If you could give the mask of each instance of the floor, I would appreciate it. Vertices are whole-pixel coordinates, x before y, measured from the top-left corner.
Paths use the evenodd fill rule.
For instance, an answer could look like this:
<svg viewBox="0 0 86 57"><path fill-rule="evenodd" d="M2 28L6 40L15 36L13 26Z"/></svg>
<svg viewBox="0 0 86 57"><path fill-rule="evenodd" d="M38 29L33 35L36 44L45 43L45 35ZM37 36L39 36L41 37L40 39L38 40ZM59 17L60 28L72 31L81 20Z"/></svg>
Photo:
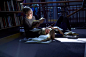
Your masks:
<svg viewBox="0 0 86 57"><path fill-rule="evenodd" d="M81 43L79 42L80 43L72 42L61 42L57 40L48 44L40 44L34 43L26 44L23 42L19 42L19 39L16 39L12 41L4 44L2 45L0 45L0 57L84 57L85 43Z"/></svg>
<svg viewBox="0 0 86 57"><path fill-rule="evenodd" d="M86 29L73 29L71 30L79 34L79 38L77 39L73 39L65 38L61 39L63 38L56 38L55 37L56 41L54 41L48 44L42 44L34 43L26 44L23 42L19 42L19 39L23 38L21 37L16 39L1 45L0 46L0 57L86 57L86 38L85 40L86 36L86 32L85 34L86 30Z"/></svg>

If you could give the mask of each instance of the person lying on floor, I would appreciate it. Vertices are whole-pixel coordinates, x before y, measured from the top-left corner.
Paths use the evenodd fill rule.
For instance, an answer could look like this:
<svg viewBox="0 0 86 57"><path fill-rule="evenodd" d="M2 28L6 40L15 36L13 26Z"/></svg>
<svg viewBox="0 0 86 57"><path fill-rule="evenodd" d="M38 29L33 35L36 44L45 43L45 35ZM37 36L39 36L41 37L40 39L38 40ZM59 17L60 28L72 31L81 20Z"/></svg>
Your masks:
<svg viewBox="0 0 86 57"><path fill-rule="evenodd" d="M40 24L41 22L42 24L43 20L39 22L33 24L33 22L35 19L34 15L33 17L33 12L31 8L27 6L25 6L22 10L25 15L26 15L23 20L24 30L25 30L26 38L32 38L37 37L42 33L36 32L32 32L31 30L38 27ZM48 34L50 32L50 38L53 40L55 37L54 33L55 35L55 33L53 29L51 31L49 29L45 29L45 33L43 34Z"/></svg>
<svg viewBox="0 0 86 57"><path fill-rule="evenodd" d="M71 30L71 29L69 21L67 17L61 16L60 16L56 23L51 24L52 27L55 26L59 27L64 30L59 32L62 32L60 33L56 31L54 32L58 34L54 35L57 37L62 37L64 35L62 34L66 32L66 30L72 31Z"/></svg>

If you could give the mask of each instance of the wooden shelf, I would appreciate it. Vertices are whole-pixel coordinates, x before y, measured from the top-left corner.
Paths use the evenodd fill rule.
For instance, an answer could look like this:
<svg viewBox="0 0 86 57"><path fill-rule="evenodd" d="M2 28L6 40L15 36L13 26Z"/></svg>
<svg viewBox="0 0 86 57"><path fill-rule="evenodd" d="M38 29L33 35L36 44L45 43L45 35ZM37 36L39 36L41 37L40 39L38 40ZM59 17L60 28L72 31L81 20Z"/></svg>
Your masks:
<svg viewBox="0 0 86 57"><path fill-rule="evenodd" d="M12 0L15 1L23 2L25 0ZM5 1L12 1L10 0L2 0L2 2Z"/></svg>
<svg viewBox="0 0 86 57"><path fill-rule="evenodd" d="M23 13L20 11L0 11L0 17L3 16L10 15L15 13L15 14L19 13Z"/></svg>
<svg viewBox="0 0 86 57"><path fill-rule="evenodd" d="M3 37L8 36L12 34L19 33L20 31L19 27L23 26L22 25L23 18L23 14L21 10L21 6L20 3L21 3L25 0L2 0L0 3L0 24L1 22L0 27L0 31L1 37ZM12 12L12 10L13 10L13 11ZM11 26L10 27L10 25L11 25Z"/></svg>
<svg viewBox="0 0 86 57"><path fill-rule="evenodd" d="M55 3L64 3L75 2L84 2L82 1L59 1L55 2L41 2L29 3L23 3L23 5L32 4L44 4Z"/></svg>
<svg viewBox="0 0 86 57"><path fill-rule="evenodd" d="M0 13L21 13L21 11L0 11Z"/></svg>
<svg viewBox="0 0 86 57"><path fill-rule="evenodd" d="M8 27L0 29L1 30L7 29L15 27L22 26L20 25L16 26Z"/></svg>

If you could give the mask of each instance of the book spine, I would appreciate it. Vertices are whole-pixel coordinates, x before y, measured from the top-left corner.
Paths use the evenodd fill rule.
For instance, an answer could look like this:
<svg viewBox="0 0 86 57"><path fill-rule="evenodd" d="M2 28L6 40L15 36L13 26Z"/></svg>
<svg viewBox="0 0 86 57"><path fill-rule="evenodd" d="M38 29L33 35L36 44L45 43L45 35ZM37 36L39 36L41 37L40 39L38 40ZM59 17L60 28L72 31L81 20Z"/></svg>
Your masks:
<svg viewBox="0 0 86 57"><path fill-rule="evenodd" d="M8 0L7 3L8 11L10 11L10 6Z"/></svg>
<svg viewBox="0 0 86 57"><path fill-rule="evenodd" d="M20 10L20 5L21 4L17 3L18 7L19 12Z"/></svg>
<svg viewBox="0 0 86 57"><path fill-rule="evenodd" d="M14 26L16 26L16 21L17 23L16 18L17 20L16 15L16 14L14 14Z"/></svg>
<svg viewBox="0 0 86 57"><path fill-rule="evenodd" d="M6 25L5 20L3 16L3 20L2 18L3 22L3 26L5 29Z"/></svg>
<svg viewBox="0 0 86 57"><path fill-rule="evenodd" d="M20 25L19 21L19 17L17 17L18 25Z"/></svg>
<svg viewBox="0 0 86 57"><path fill-rule="evenodd" d="M1 16L0 18L0 29L4 28L3 25L3 21Z"/></svg>
<svg viewBox="0 0 86 57"><path fill-rule="evenodd" d="M12 17L10 15L11 26L14 26L14 21Z"/></svg>
<svg viewBox="0 0 86 57"><path fill-rule="evenodd" d="M6 26L5 27L5 28L8 27L7 21L6 17L4 17Z"/></svg>
<svg viewBox="0 0 86 57"><path fill-rule="evenodd" d="M6 11L6 2L4 0L4 11Z"/></svg>
<svg viewBox="0 0 86 57"><path fill-rule="evenodd" d="M18 7L18 3L17 5L18 2L16 0L16 8L17 12L19 10Z"/></svg>
<svg viewBox="0 0 86 57"><path fill-rule="evenodd" d="M9 27L8 17L6 17L7 27Z"/></svg>
<svg viewBox="0 0 86 57"><path fill-rule="evenodd" d="M23 16L20 16L20 17L21 22L20 20L22 26L23 22Z"/></svg>
<svg viewBox="0 0 86 57"><path fill-rule="evenodd" d="M11 3L13 11L15 11L14 8L13 0L11 0Z"/></svg>
<svg viewBox="0 0 86 57"><path fill-rule="evenodd" d="M9 15L8 18L9 27L11 27L11 22L12 22Z"/></svg>
<svg viewBox="0 0 86 57"><path fill-rule="evenodd" d="M23 3L20 3L21 11L23 8Z"/></svg>
<svg viewBox="0 0 86 57"><path fill-rule="evenodd" d="M20 24L18 22L18 17L16 17L16 21L15 19L16 23L16 25Z"/></svg>

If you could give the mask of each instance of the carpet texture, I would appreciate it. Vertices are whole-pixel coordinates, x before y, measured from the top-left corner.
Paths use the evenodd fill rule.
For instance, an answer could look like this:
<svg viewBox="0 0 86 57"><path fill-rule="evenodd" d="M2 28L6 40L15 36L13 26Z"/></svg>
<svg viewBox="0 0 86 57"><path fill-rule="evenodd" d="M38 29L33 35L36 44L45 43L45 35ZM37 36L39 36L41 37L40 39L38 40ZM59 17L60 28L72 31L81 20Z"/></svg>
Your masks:
<svg viewBox="0 0 86 57"><path fill-rule="evenodd" d="M57 40L54 42L52 42L48 44L26 44L23 42L19 42L19 38L17 39L16 39L10 42L6 43L2 45L0 45L0 57L84 57L85 44L83 43L66 43L65 41L65 43L57 41Z"/></svg>

